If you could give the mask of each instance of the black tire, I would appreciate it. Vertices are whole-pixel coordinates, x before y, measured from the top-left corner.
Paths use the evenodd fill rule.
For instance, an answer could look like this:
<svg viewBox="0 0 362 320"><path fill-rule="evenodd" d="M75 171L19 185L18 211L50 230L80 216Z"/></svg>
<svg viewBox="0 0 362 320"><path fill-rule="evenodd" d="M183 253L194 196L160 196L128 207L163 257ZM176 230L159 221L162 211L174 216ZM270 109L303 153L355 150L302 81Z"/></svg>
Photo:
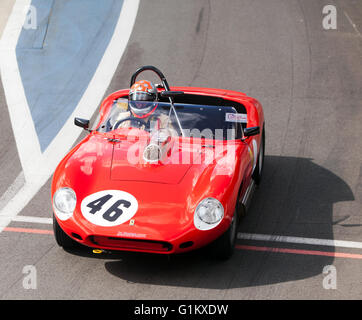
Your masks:
<svg viewBox="0 0 362 320"><path fill-rule="evenodd" d="M55 239L58 245L66 249L70 249L75 248L78 244L78 243L67 235L60 227L56 219L53 214L53 228Z"/></svg>
<svg viewBox="0 0 362 320"><path fill-rule="evenodd" d="M257 185L259 185L261 183L263 170L264 165L265 151L265 130L263 130L262 135L262 139L258 156L257 164L256 164L252 177L256 184Z"/></svg>
<svg viewBox="0 0 362 320"><path fill-rule="evenodd" d="M223 234L210 245L210 251L213 257L219 260L228 260L233 255L235 248L235 244L237 235L238 223L238 215L235 209L231 224L227 230L224 234Z"/></svg>

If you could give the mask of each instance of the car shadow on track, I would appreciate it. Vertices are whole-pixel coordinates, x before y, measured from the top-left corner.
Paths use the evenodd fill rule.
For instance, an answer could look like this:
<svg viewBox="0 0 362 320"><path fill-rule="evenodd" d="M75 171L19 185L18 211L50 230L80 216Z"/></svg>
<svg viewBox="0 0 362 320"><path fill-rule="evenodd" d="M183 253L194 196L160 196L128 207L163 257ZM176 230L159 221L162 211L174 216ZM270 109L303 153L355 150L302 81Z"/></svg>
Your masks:
<svg viewBox="0 0 362 320"><path fill-rule="evenodd" d="M325 266L333 264L334 258L328 256L308 255L246 250L237 250L232 258L227 261L219 261L211 258L206 250L201 249L190 253L170 256L133 253L118 253L114 255L105 255L104 259L111 259L105 262L105 269L112 274L129 282L158 285L203 288L222 289L264 285L298 280L321 275ZM263 180L253 197L251 206L247 214L241 221L239 232L257 233L327 239L333 239L333 225L341 221L341 216L333 223L333 204L337 202L354 200L353 193L347 184L332 172L314 163L311 159L291 157L271 156L266 156ZM323 247L269 242L238 240L238 244L247 245L277 247L312 250L334 251L334 247Z"/></svg>

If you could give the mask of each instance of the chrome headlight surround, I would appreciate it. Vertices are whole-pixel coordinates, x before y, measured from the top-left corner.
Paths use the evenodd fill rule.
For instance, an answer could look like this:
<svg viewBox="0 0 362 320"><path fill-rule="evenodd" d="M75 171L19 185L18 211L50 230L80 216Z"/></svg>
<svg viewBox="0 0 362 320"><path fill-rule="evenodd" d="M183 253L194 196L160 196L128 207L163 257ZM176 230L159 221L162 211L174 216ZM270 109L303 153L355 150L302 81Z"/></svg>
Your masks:
<svg viewBox="0 0 362 320"><path fill-rule="evenodd" d="M214 198L209 197L202 200L198 205L195 211L194 216L194 224L197 229L202 230L209 230L216 227L222 220L224 216L224 208L220 201Z"/></svg>
<svg viewBox="0 0 362 320"><path fill-rule="evenodd" d="M66 187L65 188L61 188L56 191L53 197L53 208L58 218L63 221L68 219L72 216L75 209L77 200L76 195L73 189Z"/></svg>

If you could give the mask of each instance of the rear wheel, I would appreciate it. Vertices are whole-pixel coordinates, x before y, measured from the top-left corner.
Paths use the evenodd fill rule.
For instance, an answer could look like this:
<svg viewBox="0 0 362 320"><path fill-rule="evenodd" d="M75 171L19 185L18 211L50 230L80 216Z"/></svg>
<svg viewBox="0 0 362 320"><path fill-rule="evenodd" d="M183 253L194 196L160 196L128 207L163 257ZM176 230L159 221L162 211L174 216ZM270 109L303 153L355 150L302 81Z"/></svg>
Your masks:
<svg viewBox="0 0 362 320"><path fill-rule="evenodd" d="M238 214L235 210L231 223L229 227L226 232L213 242L210 247L211 253L214 257L221 260L225 260L229 259L232 255L234 251L237 234L238 220Z"/></svg>
<svg viewBox="0 0 362 320"><path fill-rule="evenodd" d="M261 181L262 177L263 168L264 164L265 150L265 130L263 130L259 153L257 163L254 170L252 178L253 178L257 186L258 185L259 185Z"/></svg>
<svg viewBox="0 0 362 320"><path fill-rule="evenodd" d="M55 239L58 245L64 248L70 249L75 247L78 243L67 235L60 227L54 215L53 216L53 227Z"/></svg>

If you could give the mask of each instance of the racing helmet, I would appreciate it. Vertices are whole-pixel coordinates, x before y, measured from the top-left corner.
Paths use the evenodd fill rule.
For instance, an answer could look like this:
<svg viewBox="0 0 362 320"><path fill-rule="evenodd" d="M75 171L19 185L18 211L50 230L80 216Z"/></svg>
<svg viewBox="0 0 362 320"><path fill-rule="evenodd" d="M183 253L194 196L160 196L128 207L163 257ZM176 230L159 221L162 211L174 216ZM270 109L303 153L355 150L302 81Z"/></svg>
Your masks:
<svg viewBox="0 0 362 320"><path fill-rule="evenodd" d="M151 82L146 80L141 80L134 83L130 89L129 94L129 106L132 113L135 117L143 118L150 115L156 109L157 105L157 89L155 85Z"/></svg>

